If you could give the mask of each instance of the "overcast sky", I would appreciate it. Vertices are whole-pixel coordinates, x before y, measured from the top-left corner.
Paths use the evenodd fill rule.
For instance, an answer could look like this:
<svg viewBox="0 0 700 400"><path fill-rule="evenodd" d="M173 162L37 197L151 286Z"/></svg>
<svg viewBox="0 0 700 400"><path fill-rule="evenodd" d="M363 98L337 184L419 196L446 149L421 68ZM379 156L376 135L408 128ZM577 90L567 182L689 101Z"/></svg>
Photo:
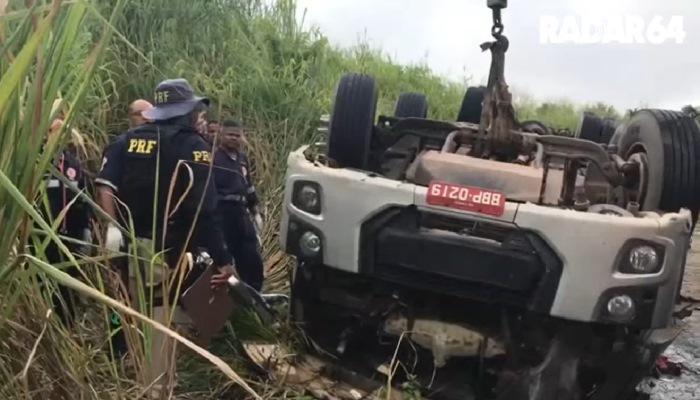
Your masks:
<svg viewBox="0 0 700 400"><path fill-rule="evenodd" d="M577 102L605 101L623 109L645 106L678 108L689 103L700 104L700 0L512 0L504 13L505 34L510 38L510 49L507 54L506 79L516 92L527 93L540 100L567 98ZM297 0L301 9L306 9L306 24L317 25L333 44L350 47L362 38L402 63L426 63L435 71L456 81L471 76L471 82L485 82L491 57L480 51L479 44L490 39L491 15L485 0ZM640 16L649 25L656 15L663 17L662 26L667 27L672 16L683 16L684 43L668 40L662 44L540 44L540 18L547 15L556 16L562 24L565 16L572 16L581 25L583 16L606 17Z"/></svg>

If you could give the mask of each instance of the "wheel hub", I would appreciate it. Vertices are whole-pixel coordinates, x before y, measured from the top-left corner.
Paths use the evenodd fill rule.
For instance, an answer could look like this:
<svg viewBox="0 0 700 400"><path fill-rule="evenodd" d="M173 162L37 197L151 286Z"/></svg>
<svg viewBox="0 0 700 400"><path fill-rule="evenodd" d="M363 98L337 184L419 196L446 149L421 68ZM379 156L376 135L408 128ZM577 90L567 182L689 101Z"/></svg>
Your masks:
<svg viewBox="0 0 700 400"><path fill-rule="evenodd" d="M624 200L625 204L632 202L637 202L642 208L643 206L648 188L649 176L648 157L646 153L642 152L630 154L627 160L633 166L626 174L628 179L628 183L625 188L624 193Z"/></svg>

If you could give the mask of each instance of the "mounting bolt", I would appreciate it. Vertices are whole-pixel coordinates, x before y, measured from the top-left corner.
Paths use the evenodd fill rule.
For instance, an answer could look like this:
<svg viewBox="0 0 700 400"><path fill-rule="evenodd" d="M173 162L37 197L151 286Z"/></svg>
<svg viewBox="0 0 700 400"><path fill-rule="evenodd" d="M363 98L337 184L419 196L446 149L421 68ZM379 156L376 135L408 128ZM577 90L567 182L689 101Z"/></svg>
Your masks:
<svg viewBox="0 0 700 400"><path fill-rule="evenodd" d="M587 199L584 189L580 187L576 187L574 194L574 210L579 211L586 211L590 208L591 204L590 200Z"/></svg>
<svg viewBox="0 0 700 400"><path fill-rule="evenodd" d="M629 212L636 216L638 215L640 209L640 205L639 203L634 201L629 201L631 202L628 202L626 207Z"/></svg>
<svg viewBox="0 0 700 400"><path fill-rule="evenodd" d="M584 199L582 200L576 200L574 204L574 210L579 211L587 211L590 207L591 203L588 199Z"/></svg>

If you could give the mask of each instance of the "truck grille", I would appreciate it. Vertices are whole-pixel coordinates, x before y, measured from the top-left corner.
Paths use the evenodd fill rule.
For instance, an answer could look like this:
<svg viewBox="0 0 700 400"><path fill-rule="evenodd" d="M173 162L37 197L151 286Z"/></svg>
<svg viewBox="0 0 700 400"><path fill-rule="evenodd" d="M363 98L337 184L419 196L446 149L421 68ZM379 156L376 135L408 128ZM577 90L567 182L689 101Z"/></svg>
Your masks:
<svg viewBox="0 0 700 400"><path fill-rule="evenodd" d="M548 311L553 300L561 273L561 262L543 240L533 233L510 225L457 218L421 211L414 207L389 209L365 223L362 229L361 272L378 278L423 290L430 290L483 301L521 306L536 310Z"/></svg>

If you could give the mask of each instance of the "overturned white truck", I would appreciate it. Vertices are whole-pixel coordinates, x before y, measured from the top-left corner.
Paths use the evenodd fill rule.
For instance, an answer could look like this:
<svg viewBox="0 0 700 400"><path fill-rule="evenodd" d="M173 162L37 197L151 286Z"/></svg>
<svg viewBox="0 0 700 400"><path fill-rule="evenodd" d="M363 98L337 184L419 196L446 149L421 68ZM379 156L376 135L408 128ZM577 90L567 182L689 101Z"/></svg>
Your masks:
<svg viewBox="0 0 700 400"><path fill-rule="evenodd" d="M634 112L620 125L606 126L585 115L576 137L553 136L541 122L517 123L502 74L497 46L503 41L495 32L494 68L488 88L469 88L457 122L427 119L427 100L422 94L408 93L398 99L395 115L375 117L378 88L370 76L346 74L338 86L326 142L302 147L289 156L280 238L283 248L298 259L292 290L292 315L318 349L364 376L376 377L379 371L394 373L392 383L416 383L429 398L463 399L467 398L547 400L580 399L633 399L637 383L650 371L656 358L675 337L674 315L691 236L700 205L700 129L692 117L680 112L650 109Z"/></svg>
<svg viewBox="0 0 700 400"><path fill-rule="evenodd" d="M513 131L521 140L521 150L508 161L498 155L487 159L470 155L480 137L476 121L448 122L424 119L425 98L411 94L400 98L396 116L374 119L377 91L372 77L349 74L340 81L327 144L302 147L289 156L281 240L285 250L299 259L293 286L292 312L310 338L327 351L371 369L391 358L397 337L402 335L430 351L428 357L417 351L415 360L429 358L428 368L416 362L416 369L442 367L428 373L437 392L454 384L455 373L466 381L471 368L482 369L475 376L497 371L488 390L498 398L499 390L542 391L531 399L583 398L588 392L599 398L625 398L619 393L629 393L673 337L673 313L681 282L691 233L700 203L700 129L690 117L674 111L641 110L624 123L617 146L578 139ZM572 397L551 397L562 385L573 391ZM443 383L441 369L449 370L450 364L460 365L460 372L450 371ZM398 355L411 358L411 351L403 348Z"/></svg>

